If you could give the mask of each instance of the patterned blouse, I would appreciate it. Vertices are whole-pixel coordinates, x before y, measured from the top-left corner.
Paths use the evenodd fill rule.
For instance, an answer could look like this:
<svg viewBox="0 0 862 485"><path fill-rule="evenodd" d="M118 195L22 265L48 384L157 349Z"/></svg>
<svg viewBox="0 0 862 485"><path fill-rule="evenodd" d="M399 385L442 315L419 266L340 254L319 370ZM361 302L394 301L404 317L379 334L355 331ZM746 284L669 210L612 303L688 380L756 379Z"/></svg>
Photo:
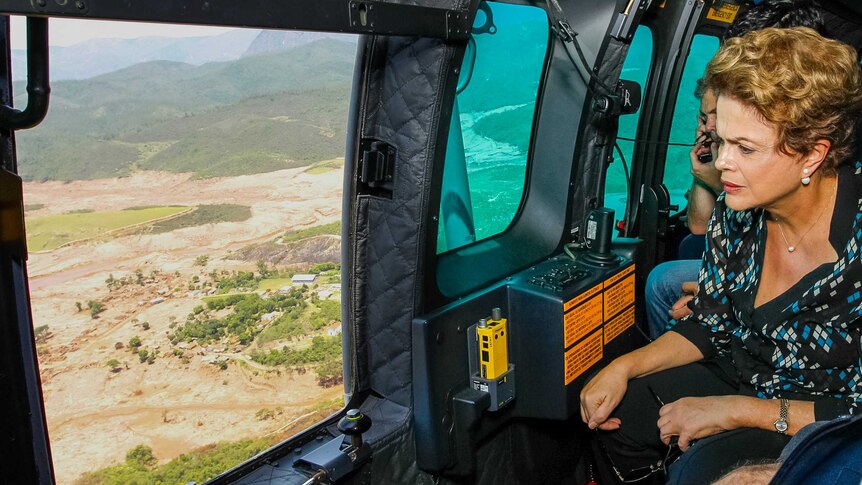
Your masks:
<svg viewBox="0 0 862 485"><path fill-rule="evenodd" d="M839 256L837 262L820 265L779 296L755 309L754 300L759 284L767 231L765 210L734 211L726 206L723 195L719 197L707 234L707 246L700 274L698 296L689 304L694 313L669 326L700 349L706 359L715 359L738 380L741 393L764 398L783 398L814 401L816 420L832 419L840 415L862 413L862 282L862 262L859 255L862 235L862 162L842 167L838 171L838 190L830 228L829 240Z"/></svg>

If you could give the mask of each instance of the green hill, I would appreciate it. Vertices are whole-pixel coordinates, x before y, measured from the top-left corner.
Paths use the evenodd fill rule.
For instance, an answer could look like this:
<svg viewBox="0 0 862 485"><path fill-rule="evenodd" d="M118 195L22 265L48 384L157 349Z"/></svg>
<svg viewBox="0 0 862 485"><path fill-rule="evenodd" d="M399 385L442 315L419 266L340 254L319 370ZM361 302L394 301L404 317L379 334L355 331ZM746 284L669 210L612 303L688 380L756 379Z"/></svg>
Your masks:
<svg viewBox="0 0 862 485"><path fill-rule="evenodd" d="M18 133L19 170L24 179L67 180L122 176L137 170L161 170L196 173L200 177L247 174L307 165L316 161L343 156L347 113L356 45L328 38L289 50L244 58L236 61L193 66L177 62L161 61L142 63L84 81L66 81L53 83L50 113L39 127ZM27 99L16 99L17 106L23 106ZM16 85L16 92L24 92L22 85Z"/></svg>

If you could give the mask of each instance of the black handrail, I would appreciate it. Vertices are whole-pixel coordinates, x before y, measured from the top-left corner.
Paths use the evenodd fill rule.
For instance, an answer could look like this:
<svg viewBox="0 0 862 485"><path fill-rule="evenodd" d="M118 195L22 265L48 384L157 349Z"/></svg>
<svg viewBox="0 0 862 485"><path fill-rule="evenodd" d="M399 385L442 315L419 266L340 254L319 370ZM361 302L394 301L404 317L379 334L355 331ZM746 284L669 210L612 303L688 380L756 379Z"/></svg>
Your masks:
<svg viewBox="0 0 862 485"><path fill-rule="evenodd" d="M50 93L49 76L48 18L27 17L27 60L28 64L27 82L28 104L24 110L19 110L7 105L0 105L0 126L13 130L27 129L38 125L44 118L48 110Z"/></svg>

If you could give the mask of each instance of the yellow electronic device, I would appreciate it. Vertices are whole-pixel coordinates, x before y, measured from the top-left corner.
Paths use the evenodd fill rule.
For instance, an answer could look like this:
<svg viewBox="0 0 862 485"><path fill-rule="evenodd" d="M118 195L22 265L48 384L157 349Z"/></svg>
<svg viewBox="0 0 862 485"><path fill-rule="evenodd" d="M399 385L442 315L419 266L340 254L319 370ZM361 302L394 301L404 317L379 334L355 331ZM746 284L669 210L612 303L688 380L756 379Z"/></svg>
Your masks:
<svg viewBox="0 0 862 485"><path fill-rule="evenodd" d="M481 319L476 329L480 364L480 374L483 379L493 380L508 371L507 319L503 318L499 315L499 310L496 310L490 319Z"/></svg>

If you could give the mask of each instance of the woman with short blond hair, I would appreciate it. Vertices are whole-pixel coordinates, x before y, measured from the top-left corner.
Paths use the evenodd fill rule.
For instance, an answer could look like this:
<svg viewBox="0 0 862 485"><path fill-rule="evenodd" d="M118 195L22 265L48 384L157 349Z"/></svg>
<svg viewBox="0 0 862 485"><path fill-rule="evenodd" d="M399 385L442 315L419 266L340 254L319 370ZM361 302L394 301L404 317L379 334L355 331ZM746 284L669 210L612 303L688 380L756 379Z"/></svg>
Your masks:
<svg viewBox="0 0 862 485"><path fill-rule="evenodd" d="M717 95L717 161L723 188L707 233L707 248L692 313L651 344L616 359L589 382L581 393L582 419L597 430L614 472L624 481L636 480L664 467L670 444L678 443L683 456L669 468L672 483L709 483L740 463L775 459L791 436L808 423L862 412L862 267L862 164L850 163L855 123L862 110L862 72L852 48L805 28L761 30L726 42L707 67L706 83Z"/></svg>

